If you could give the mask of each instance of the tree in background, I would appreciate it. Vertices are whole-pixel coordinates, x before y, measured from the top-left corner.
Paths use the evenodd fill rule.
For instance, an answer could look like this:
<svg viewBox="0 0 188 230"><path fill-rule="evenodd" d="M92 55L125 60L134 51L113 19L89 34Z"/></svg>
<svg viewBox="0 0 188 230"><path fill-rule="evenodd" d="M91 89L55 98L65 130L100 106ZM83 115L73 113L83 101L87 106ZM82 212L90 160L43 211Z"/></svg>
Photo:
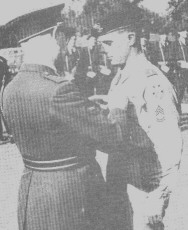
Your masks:
<svg viewBox="0 0 188 230"><path fill-rule="evenodd" d="M161 33L161 31L163 31L165 26L167 22L166 21L166 17L164 16L160 16L159 14L152 12L149 10L144 8L143 10L142 8L143 20L142 18L143 22L144 28L150 32L151 33L158 34L156 33Z"/></svg>
<svg viewBox="0 0 188 230"><path fill-rule="evenodd" d="M113 12L123 11L129 13L136 9L139 10L138 6L137 6L142 0L70 0L69 2L62 11L62 17L66 22L69 26L73 26L77 28L81 32L85 31L87 33L88 30L94 26L96 22L103 20L103 19L108 13Z"/></svg>
<svg viewBox="0 0 188 230"><path fill-rule="evenodd" d="M169 10L168 21L170 26L175 28L177 30L185 29L188 28L188 0L170 0L169 3Z"/></svg>

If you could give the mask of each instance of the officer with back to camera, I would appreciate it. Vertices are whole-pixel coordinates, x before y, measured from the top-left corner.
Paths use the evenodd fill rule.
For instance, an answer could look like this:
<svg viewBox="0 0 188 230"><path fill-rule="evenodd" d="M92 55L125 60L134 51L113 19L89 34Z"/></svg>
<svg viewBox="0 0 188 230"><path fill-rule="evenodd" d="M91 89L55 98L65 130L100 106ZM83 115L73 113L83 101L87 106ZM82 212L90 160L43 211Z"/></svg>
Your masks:
<svg viewBox="0 0 188 230"><path fill-rule="evenodd" d="M106 115L102 114L100 109L97 105L81 95L70 74L62 76L57 75L54 62L59 52L62 52L55 38L61 29L60 25L43 30L30 35L20 41L24 52L24 61L18 74L5 90L3 98L3 109L5 118L13 135L16 144L22 156L25 167L21 180L19 193L18 210L19 230L60 230L64 229L69 230L100 230L105 229L105 225L103 221L103 214L101 211L105 197L104 180L102 176L100 168L95 159L96 145L117 145L122 135L119 126L114 122L108 119Z"/></svg>

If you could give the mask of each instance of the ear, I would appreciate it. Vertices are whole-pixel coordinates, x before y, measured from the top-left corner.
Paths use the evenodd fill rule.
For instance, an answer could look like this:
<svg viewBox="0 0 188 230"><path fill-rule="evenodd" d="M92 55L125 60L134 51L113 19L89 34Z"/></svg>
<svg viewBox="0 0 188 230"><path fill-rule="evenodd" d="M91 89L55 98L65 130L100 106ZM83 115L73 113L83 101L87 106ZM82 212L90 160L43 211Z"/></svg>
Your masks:
<svg viewBox="0 0 188 230"><path fill-rule="evenodd" d="M128 35L129 45L132 46L135 44L136 40L136 34L133 32L132 32L128 33Z"/></svg>

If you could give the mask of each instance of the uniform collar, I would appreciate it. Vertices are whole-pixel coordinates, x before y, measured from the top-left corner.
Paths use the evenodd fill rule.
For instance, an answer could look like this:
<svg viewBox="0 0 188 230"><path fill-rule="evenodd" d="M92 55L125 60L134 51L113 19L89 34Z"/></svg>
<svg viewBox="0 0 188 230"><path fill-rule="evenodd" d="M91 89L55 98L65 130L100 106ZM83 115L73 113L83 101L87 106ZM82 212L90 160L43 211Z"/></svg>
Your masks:
<svg viewBox="0 0 188 230"><path fill-rule="evenodd" d="M57 75L57 74L54 69L53 69L49 67L44 65L34 64L22 64L21 69L20 67L20 72L34 72L45 73L51 75Z"/></svg>

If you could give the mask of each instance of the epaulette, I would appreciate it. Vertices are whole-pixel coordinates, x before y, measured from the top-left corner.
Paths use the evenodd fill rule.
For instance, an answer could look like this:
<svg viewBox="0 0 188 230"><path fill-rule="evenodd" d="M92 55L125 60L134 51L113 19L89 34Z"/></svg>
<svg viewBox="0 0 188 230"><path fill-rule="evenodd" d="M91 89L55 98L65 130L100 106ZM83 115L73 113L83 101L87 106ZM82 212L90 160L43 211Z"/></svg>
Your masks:
<svg viewBox="0 0 188 230"><path fill-rule="evenodd" d="M61 83L67 80L64 79L64 77L57 75L52 75L47 72L46 71L43 75L43 77L56 83Z"/></svg>

